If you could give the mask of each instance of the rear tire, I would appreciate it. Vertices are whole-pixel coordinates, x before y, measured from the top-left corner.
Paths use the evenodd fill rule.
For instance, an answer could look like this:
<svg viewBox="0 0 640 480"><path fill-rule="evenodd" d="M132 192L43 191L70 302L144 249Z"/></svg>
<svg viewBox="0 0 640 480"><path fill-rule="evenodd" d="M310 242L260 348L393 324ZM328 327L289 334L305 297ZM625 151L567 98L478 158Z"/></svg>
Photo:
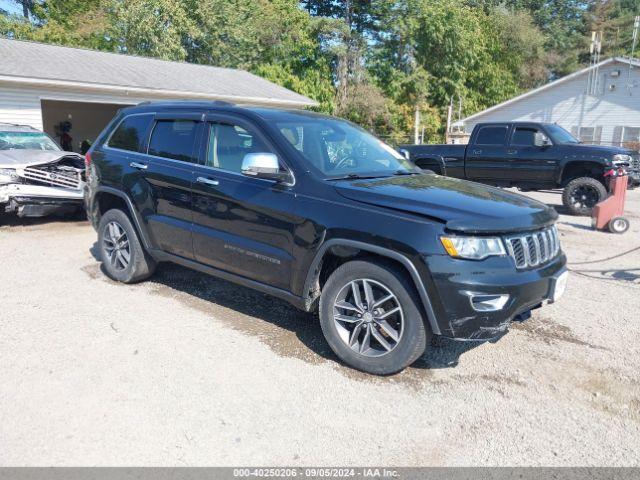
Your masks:
<svg viewBox="0 0 640 480"><path fill-rule="evenodd" d="M589 177L582 177L571 180L563 190L562 198L564 206L568 209L571 214L581 216L587 216L591 215L592 210L595 205L605 199L607 195L607 191L604 185L596 179Z"/></svg>
<svg viewBox="0 0 640 480"><path fill-rule="evenodd" d="M417 360L424 352L431 338L430 328L425 324L414 286L403 272L390 265L357 260L345 263L334 271L324 285L320 299L319 312L321 327L329 346L342 361L353 368L376 375L387 375L399 372Z"/></svg>
<svg viewBox="0 0 640 480"><path fill-rule="evenodd" d="M98 228L98 240L100 257L105 274L112 279L124 283L134 283L139 282L151 276L155 271L156 263L151 257L147 255L142 246L137 233L128 216L122 211L118 209L113 209L106 212L101 218Z"/></svg>

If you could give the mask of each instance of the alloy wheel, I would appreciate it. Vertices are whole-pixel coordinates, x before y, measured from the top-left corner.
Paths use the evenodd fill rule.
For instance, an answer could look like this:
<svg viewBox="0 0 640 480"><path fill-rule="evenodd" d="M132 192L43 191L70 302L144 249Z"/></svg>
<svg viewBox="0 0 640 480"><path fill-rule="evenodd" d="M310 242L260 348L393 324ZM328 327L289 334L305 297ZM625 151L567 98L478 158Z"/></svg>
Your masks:
<svg viewBox="0 0 640 480"><path fill-rule="evenodd" d="M118 271L125 270L129 265L131 258L131 254L129 242L127 235L124 229L119 223L112 221L106 225L103 237L103 242L106 258L112 268Z"/></svg>
<svg viewBox="0 0 640 480"><path fill-rule="evenodd" d="M404 315L403 310L397 298L390 289L381 283L370 279L358 279L350 282L343 287L338 294L334 303L333 312L334 323L342 341L355 352L367 357L378 357L388 354L395 349L401 340L404 324Z"/></svg>
<svg viewBox="0 0 640 480"><path fill-rule="evenodd" d="M590 185L580 185L572 192L571 197L571 201L574 206L581 208L593 208L598 202L600 198L600 194L596 188Z"/></svg>

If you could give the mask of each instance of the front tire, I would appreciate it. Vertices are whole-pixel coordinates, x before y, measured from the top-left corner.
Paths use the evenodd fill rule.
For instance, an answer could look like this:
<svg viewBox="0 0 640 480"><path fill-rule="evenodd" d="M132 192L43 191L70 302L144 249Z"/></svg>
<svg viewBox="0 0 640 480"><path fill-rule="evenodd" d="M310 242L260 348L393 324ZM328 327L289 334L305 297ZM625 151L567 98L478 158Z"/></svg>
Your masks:
<svg viewBox="0 0 640 480"><path fill-rule="evenodd" d="M142 246L137 233L129 218L122 210L113 209L106 212L101 218L98 229L99 251L104 273L111 279L124 283L135 283L143 280L151 276L155 270L156 262L146 254Z"/></svg>
<svg viewBox="0 0 640 480"><path fill-rule="evenodd" d="M425 324L413 285L402 271L390 265L357 260L345 263L333 272L325 284L321 294L319 310L321 328L329 346L342 361L353 368L376 375L387 375L399 372L411 364L423 354L431 336L430 328Z"/></svg>
<svg viewBox="0 0 640 480"><path fill-rule="evenodd" d="M592 210L595 205L605 199L607 195L607 191L604 185L596 179L589 177L582 177L571 180L564 189L562 197L564 206L568 209L571 214L581 216L587 216L591 215Z"/></svg>

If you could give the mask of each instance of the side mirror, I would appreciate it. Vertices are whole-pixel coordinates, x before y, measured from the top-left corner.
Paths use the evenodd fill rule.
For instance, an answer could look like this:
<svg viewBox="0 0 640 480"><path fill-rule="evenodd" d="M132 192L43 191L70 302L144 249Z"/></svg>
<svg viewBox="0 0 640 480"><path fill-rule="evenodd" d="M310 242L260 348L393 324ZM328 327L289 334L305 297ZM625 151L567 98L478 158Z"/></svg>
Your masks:
<svg viewBox="0 0 640 480"><path fill-rule="evenodd" d="M399 153L407 160L410 160L410 154L408 150L404 149L399 149Z"/></svg>
<svg viewBox="0 0 640 480"><path fill-rule="evenodd" d="M535 135L534 140L534 144L536 147L540 147L542 148L551 146L552 144L550 140L544 133L540 132L536 132Z"/></svg>
<svg viewBox="0 0 640 480"><path fill-rule="evenodd" d="M244 156L241 168L241 173L247 176L271 180L278 182L288 183L292 183L293 179L290 173L281 171L278 158L275 154L269 153L249 153Z"/></svg>

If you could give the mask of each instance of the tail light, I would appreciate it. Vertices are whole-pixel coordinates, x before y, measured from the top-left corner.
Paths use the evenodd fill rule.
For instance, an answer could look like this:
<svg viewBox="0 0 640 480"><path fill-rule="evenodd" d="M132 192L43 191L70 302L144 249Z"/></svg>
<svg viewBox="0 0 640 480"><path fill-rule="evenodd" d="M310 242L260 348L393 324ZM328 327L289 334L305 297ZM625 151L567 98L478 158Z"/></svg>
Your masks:
<svg viewBox="0 0 640 480"><path fill-rule="evenodd" d="M85 155L85 165L87 169L88 169L90 165L92 160L91 157L91 151L88 151Z"/></svg>

